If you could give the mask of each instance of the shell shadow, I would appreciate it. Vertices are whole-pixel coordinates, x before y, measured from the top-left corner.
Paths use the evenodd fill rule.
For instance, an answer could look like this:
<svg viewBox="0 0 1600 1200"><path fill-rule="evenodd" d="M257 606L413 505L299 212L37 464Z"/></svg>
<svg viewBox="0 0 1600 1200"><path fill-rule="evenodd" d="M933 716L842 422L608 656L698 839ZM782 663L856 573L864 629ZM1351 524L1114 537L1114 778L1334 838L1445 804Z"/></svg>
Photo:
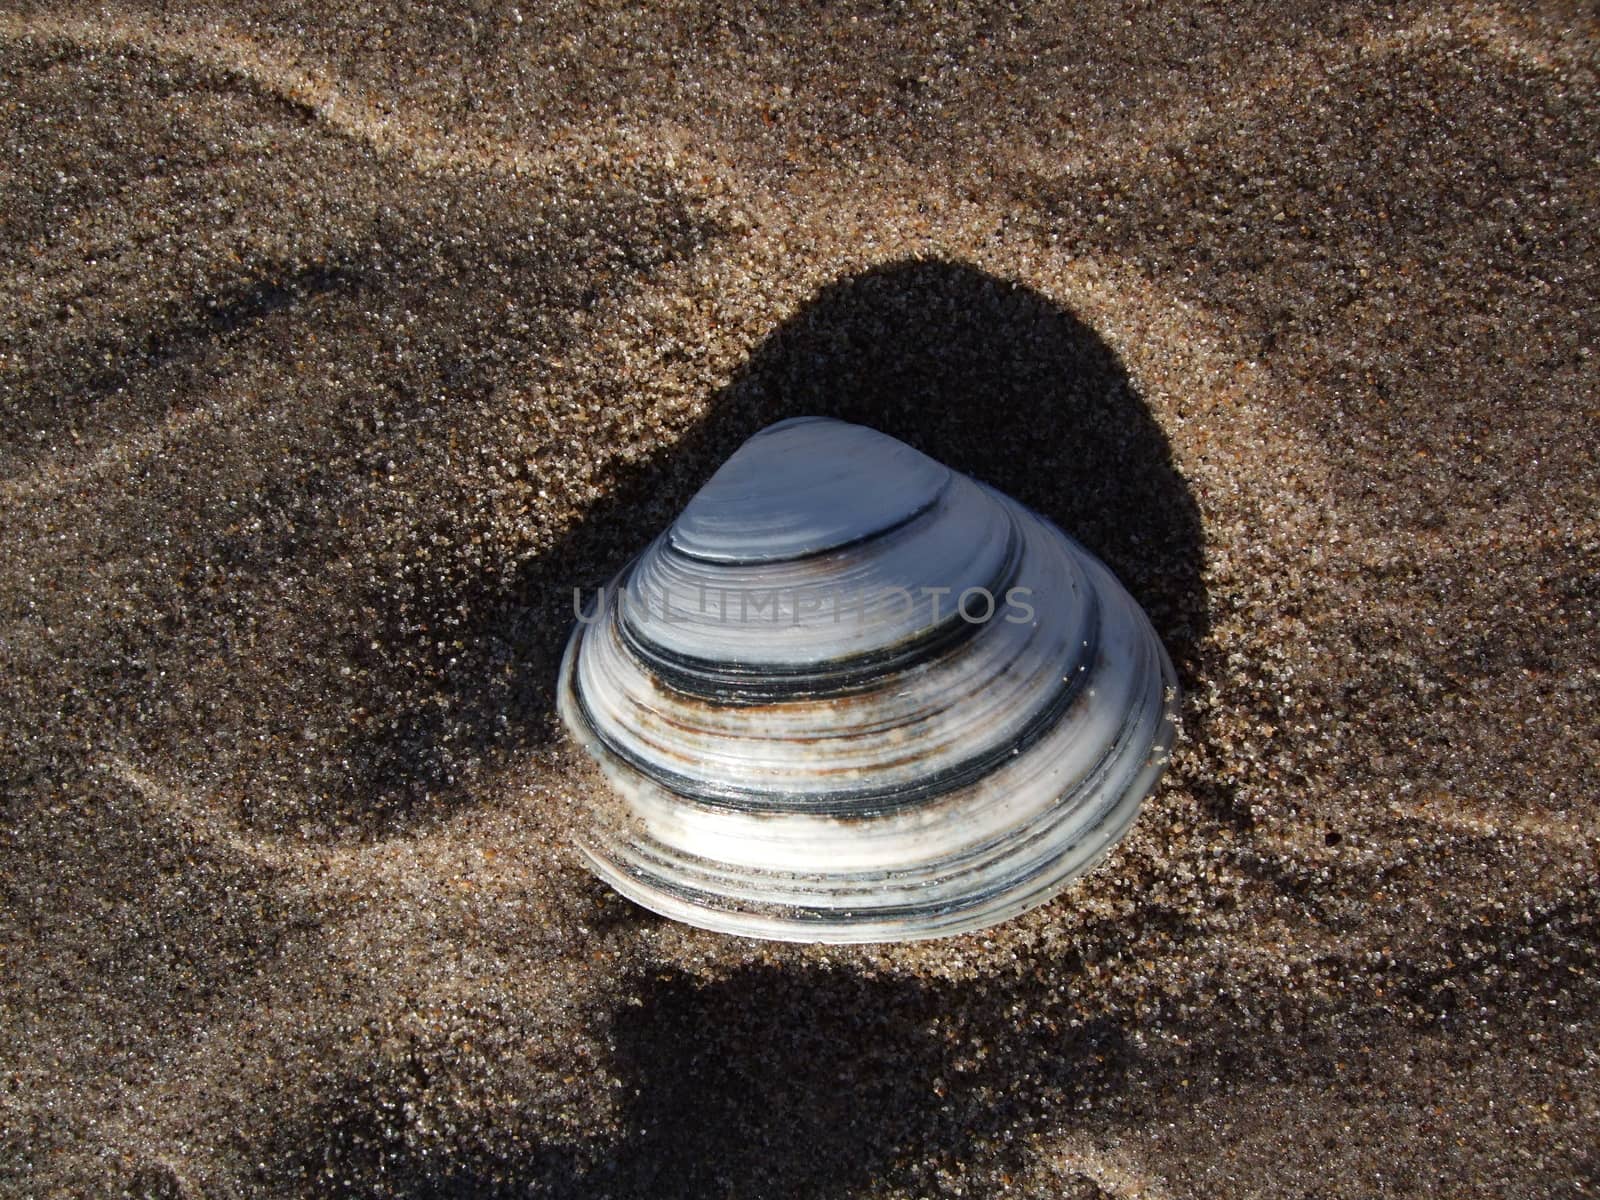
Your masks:
<svg viewBox="0 0 1600 1200"><path fill-rule="evenodd" d="M509 762L558 736L553 710L557 667L573 618L573 589L600 587L675 515L710 474L750 435L772 422L802 414L825 415L872 426L1008 493L1054 521L1106 561L1150 615L1185 684L1193 684L1207 621L1200 512L1170 456L1168 443L1115 353L1088 324L1038 292L959 263L917 260L883 265L832 283L769 335L686 435L619 471L579 525L519 569L511 585L464 596L457 586L423 599L422 615L390 622L379 638L409 640L406 628L460 626L459 612L471 612L459 639L469 650L440 669L452 682L451 704L393 713L385 743L366 747L361 758L385 764L385 775L449 805L469 802L431 751L448 732L457 748L491 762ZM425 815L397 813L402 823Z"/></svg>
<svg viewBox="0 0 1600 1200"><path fill-rule="evenodd" d="M1132 1051L1125 1032L1106 1019L1075 1021L1069 1000L1035 1004L1033 1024L1025 1028L1000 1016L1006 1002L967 986L899 978L868 978L850 970L754 966L709 985L686 974L666 973L637 981L641 1005L619 1009L611 1031L615 1069L632 1088L624 1113L625 1137L590 1178L602 1194L622 1196L780 1195L800 1197L850 1195L867 1180L889 1178L917 1193L927 1181L905 1177L907 1164L934 1155L946 1167L969 1159L980 1140L992 1167L1017 1171L1027 1166L1023 1142L1010 1149L991 1142L997 1131L1033 1128L1041 1111L1071 1112L1106 1101L1123 1086Z"/></svg>
<svg viewBox="0 0 1600 1200"><path fill-rule="evenodd" d="M1063 948L1029 953L979 979L953 982L782 957L710 979L671 966L643 969L621 978L600 1021L618 1120L571 1139L541 1142L538 1118L559 1115L558 1106L532 1089L524 1093L531 1128L462 1128L458 1153L442 1154L410 1135L411 1105L454 1069L449 1050L332 1078L311 1107L286 1092L272 1135L249 1152L279 1184L270 1194L405 1197L414 1200L541 1196L623 1200L718 1196L826 1197L857 1194L863 1187L895 1195L947 1194L948 1172L972 1195L1001 1194L1005 1175L1024 1175L1048 1141L1074 1129L1114 1144L1122 1133L1138 1135L1177 1112L1229 1103L1263 1086L1251 1105L1296 1137L1348 1134L1350 1115L1382 1100L1432 1029L1446 1034L1463 1013L1485 1014L1507 1044L1586 1017L1593 992L1571 984L1593 966L1594 897L1584 896L1493 919L1474 912L1437 930L1434 952L1415 960L1403 954L1352 992L1307 986L1302 975L1262 970L1242 993L1221 989L1190 952L1214 933L1171 909L1151 908L1140 920L1090 919ZM1187 972L1191 987L1177 996L1104 987L1104 964L1137 959ZM1299 1081L1326 1091L1327 1105L1278 1109L1282 1085ZM1569 1141L1557 1180L1592 1171L1594 1154ZM1092 1178L1080 1176L1081 1190L1053 1194L1101 1196ZM1422 1192L1435 1177L1421 1172L1402 1193Z"/></svg>

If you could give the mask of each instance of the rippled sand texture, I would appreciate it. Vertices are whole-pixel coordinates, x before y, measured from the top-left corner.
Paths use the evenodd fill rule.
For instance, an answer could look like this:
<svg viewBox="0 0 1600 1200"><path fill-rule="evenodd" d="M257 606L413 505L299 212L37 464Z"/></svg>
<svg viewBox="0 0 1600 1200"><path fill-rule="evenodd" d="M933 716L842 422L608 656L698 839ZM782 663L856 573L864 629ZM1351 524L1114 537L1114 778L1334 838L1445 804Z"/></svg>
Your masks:
<svg viewBox="0 0 1600 1200"><path fill-rule="evenodd" d="M10 1196L1572 1196L1600 1191L1600 1067L1597 375L1600 176L1596 26L1587 6L1176 5L1157 10L818 5L354 7L315 0L271 6L6 4L0 16L0 1176ZM808 410L865 420L1011 492L1082 536L1146 604L1186 680L1185 743L1130 840L1062 898L988 934L904 947L829 950L749 944L659 922L589 880L566 835L595 776L559 736L551 694L574 586L601 583L755 427Z"/></svg>

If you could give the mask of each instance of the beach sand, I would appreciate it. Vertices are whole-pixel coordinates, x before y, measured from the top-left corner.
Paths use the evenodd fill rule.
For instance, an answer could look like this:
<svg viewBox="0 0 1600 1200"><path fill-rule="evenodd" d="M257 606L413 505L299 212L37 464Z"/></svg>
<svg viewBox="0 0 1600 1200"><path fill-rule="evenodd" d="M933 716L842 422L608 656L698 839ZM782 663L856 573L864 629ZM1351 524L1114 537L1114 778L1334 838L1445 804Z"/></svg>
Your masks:
<svg viewBox="0 0 1600 1200"><path fill-rule="evenodd" d="M1587 5L1270 3L1144 6L364 4L6 3L0 12L0 1184L5 1196L1185 1197L1578 1196L1600 1193L1600 628L1600 246L1600 29ZM849 948L763 945L662 922L593 881L569 841L597 778L553 718L553 683L576 587L603 583L755 428L806 411L860 419L1014 494L1083 539L1146 605L1185 681L1183 744L1126 843L1052 903L985 933L915 945Z"/></svg>

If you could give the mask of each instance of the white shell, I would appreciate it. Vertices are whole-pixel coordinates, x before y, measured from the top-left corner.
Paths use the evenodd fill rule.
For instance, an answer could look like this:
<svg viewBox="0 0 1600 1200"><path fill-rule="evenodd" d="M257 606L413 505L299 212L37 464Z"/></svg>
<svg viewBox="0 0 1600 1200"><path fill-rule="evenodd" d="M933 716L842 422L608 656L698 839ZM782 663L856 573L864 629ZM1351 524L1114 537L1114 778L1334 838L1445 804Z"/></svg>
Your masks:
<svg viewBox="0 0 1600 1200"><path fill-rule="evenodd" d="M599 874L626 896L663 915L722 932L785 940L847 942L911 940L982 928L1045 901L1096 862L1123 833L1160 775L1175 734L1176 682L1171 663L1144 615L1101 562L1037 514L881 433L831 420L803 417L768 427L745 443L579 621L563 660L558 704L569 729L606 772L617 795L596 799L580 844Z"/></svg>

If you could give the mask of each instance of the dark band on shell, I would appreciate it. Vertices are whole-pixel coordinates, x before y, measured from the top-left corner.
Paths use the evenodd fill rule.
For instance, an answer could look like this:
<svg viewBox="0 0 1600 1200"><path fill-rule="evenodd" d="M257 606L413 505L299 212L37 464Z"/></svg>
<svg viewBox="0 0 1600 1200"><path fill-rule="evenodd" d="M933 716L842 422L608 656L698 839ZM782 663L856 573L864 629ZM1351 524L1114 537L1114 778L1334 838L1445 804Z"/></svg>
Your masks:
<svg viewBox="0 0 1600 1200"><path fill-rule="evenodd" d="M1034 513L885 435L838 421L800 417L750 438L614 584L601 611L577 625L563 661L558 701L567 726L604 769L617 795L593 802L580 844L601 876L642 905L696 925L749 936L834 942L903 940L979 929L1046 900L1097 861L1124 832L1159 777L1175 734L1176 681L1169 660L1144 615L1099 560Z"/></svg>

